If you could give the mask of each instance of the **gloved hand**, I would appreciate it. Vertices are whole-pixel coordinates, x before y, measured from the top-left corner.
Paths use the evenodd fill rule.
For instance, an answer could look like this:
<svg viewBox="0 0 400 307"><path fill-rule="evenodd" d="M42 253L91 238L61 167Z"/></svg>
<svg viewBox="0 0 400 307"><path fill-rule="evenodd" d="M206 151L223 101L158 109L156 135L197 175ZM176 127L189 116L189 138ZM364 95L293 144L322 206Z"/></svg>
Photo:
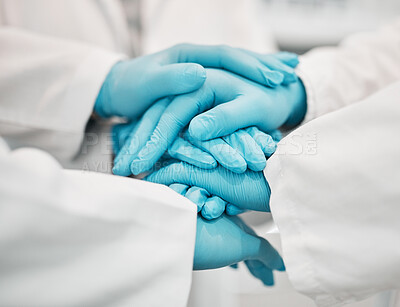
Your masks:
<svg viewBox="0 0 400 307"><path fill-rule="evenodd" d="M199 168L183 162L176 162L170 164L147 176L145 180L170 186L171 184L178 183L192 187L197 187L205 189L211 195L217 196L223 199L226 203L232 204L241 209L247 209L251 210L269 212L269 208L270 188L264 176L263 172L254 172L249 170L242 174L233 173L225 168L220 166L210 170Z"/></svg>
<svg viewBox="0 0 400 307"><path fill-rule="evenodd" d="M254 127L239 130L226 137L203 142L191 139L187 132L182 139L179 135L168 149L169 155L173 158L184 161L202 168L211 169L216 167L218 162L223 166L230 170L240 173L244 172L248 168L255 171L260 171L264 169L266 164L266 160L265 156L269 157L276 150L276 141L270 136L260 131ZM150 137L156 125L164 111L168 105L168 99L164 99L151 106L138 123L116 125L113 130L114 150L116 154L113 171L116 175L127 176L131 174L131 170L132 162L137 153ZM276 134L280 132L273 132Z"/></svg>
<svg viewBox="0 0 400 307"><path fill-rule="evenodd" d="M241 261L244 261L252 275L261 280L264 284L269 286L274 284L273 274L273 270L285 271L285 269L283 261L276 250L272 247L268 241L256 235L254 231L250 228L238 217L229 217L224 215L217 219L212 221L206 221L199 216L197 219L197 228L193 270L213 269L235 264Z"/></svg>
<svg viewBox="0 0 400 307"><path fill-rule="evenodd" d="M274 89L266 87L225 71L211 69L207 69L207 79L202 87L195 92L175 97L166 108L156 126L147 143L137 153L131 167L132 173L136 175L148 170L154 165L176 138L181 130L192 120L189 126L189 133L194 139L203 140L210 139L208 135L199 135L198 131L209 131L211 127L218 127L211 130L219 137L229 135L239 129L254 126L265 132L277 129L292 117L298 103L291 100L292 94L296 99L303 100L303 96L296 94L302 91L302 85L296 82L286 86L280 86ZM207 116L211 111L217 118ZM204 112L212 108L212 110Z"/></svg>
<svg viewBox="0 0 400 307"><path fill-rule="evenodd" d="M241 50L228 47L210 46L178 45L164 51L115 64L106 78L98 95L94 108L95 112L103 117L114 116L120 116L132 119L139 117L152 103L161 98L191 92L199 88L204 83L206 76L203 66L225 69L265 85L270 86L276 86L284 82L289 82L293 80L294 72L290 66L298 60L294 54L278 54L277 57L263 58L259 60L256 56ZM273 72L267 67L278 70Z"/></svg>
<svg viewBox="0 0 400 307"><path fill-rule="evenodd" d="M195 186L191 187L187 185L178 183L175 183L168 186L178 193L192 201L197 206L197 210L205 219L210 220L215 219L221 216L225 211L227 215L238 215L248 210L239 208L232 204L228 203L221 198L217 196L212 196L207 190Z"/></svg>

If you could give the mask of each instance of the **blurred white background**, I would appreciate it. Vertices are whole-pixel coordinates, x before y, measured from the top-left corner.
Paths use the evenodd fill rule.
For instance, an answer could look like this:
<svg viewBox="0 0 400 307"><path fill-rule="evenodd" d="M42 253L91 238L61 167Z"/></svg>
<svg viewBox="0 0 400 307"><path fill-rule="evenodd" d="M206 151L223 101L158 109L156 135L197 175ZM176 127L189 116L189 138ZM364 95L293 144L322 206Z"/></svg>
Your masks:
<svg viewBox="0 0 400 307"><path fill-rule="evenodd" d="M354 32L373 29L397 16L400 11L400 0L394 0L185 0L147 0L142 3L143 13L143 52L148 53L182 42L188 42L208 44L228 44L247 48L262 52L272 51L279 47L283 49L301 53L313 47L323 45L335 45L345 36Z"/></svg>
<svg viewBox="0 0 400 307"><path fill-rule="evenodd" d="M400 0L395 0L146 0L142 2L141 43L142 53L154 52L178 43L187 42L201 44L226 44L262 52L274 52L280 49L303 53L314 47L324 45L335 45L346 36L355 32L374 29L400 15ZM315 306L311 300L295 292L290 283L286 273L276 273L276 287L266 288L258 281L251 277L243 264L237 271L230 268L218 270L194 273L192 291L189 302L190 307L218 306L223 307L257 307L261 306L276 307L308 307ZM256 229L259 234L263 234L280 250L279 233L268 233L274 231L270 216L262 213L250 213L245 217ZM400 306L400 298L394 291L378 295L360 303L349 305L351 307L389 307Z"/></svg>

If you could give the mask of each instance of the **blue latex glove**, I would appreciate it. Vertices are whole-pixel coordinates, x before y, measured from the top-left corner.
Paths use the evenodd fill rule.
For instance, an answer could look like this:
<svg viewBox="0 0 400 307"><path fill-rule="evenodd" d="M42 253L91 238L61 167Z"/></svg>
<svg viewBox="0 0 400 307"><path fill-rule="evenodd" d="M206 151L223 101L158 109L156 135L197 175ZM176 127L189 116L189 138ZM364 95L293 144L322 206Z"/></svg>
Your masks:
<svg viewBox="0 0 400 307"><path fill-rule="evenodd" d="M269 212L269 206L270 190L267 182L262 172L254 172L249 170L242 174L234 173L220 166L210 170L199 168L183 162L175 162L154 172L146 177L145 180L152 182L163 184L169 186L175 183L178 183L192 187L196 187L205 189L209 195L217 196L223 199L226 203L232 204L241 209L247 209L251 210Z"/></svg>
<svg viewBox="0 0 400 307"><path fill-rule="evenodd" d="M279 86L272 91L265 88L269 95L269 99L254 99L251 106L243 99L217 105L211 109L194 117L191 121L188 129L191 136L195 139L204 141L229 134L233 131L249 126L250 123L264 131L269 131L274 130L282 126L293 127L299 124L304 117L307 109L305 88L299 78L297 81L286 86Z"/></svg>
<svg viewBox="0 0 400 307"><path fill-rule="evenodd" d="M244 261L251 273L257 278L261 280L264 284L269 286L274 284L273 274L273 270L285 271L285 267L282 259L276 250L272 247L268 241L256 235L254 231L250 228L238 217L230 217L223 215L219 218L212 221L205 220L200 217L197 218L197 229L193 269L198 270L213 269L235 264L241 261Z"/></svg>
<svg viewBox="0 0 400 307"><path fill-rule="evenodd" d="M185 133L184 138L178 136L168 149L169 155L173 158L184 161L202 168L211 169L217 167L217 162L230 170L240 173L244 172L248 166L251 170L260 171L264 169L266 164L266 160L265 156L269 157L276 150L276 144L272 137L260 131L254 127L242 130L239 130L224 138L219 138L204 142L191 139L189 135ZM115 126L113 130L114 140L114 151L117 154L114 163L113 173L118 175L125 176L131 175L131 167L133 159L149 138L154 130L161 116L168 105L168 99L163 99L152 106L144 115L138 123L125 124Z"/></svg>
<svg viewBox="0 0 400 307"><path fill-rule="evenodd" d="M296 104L290 98L293 94L296 99L302 100L306 98L297 94L304 90L301 83L296 82L286 86L280 86L274 89L266 87L225 71L211 69L207 69L207 80L199 90L188 94L175 97L165 110L157 124L149 140L137 154L132 163L131 172L136 175L149 170L176 138L180 132L190 121L189 132L194 139L203 140L210 139L209 134L211 130L218 138L231 134L239 129L254 126L265 132L276 129L292 118L292 112L297 111ZM208 135L201 135L205 130ZM210 112L217 115L208 116Z"/></svg>
<svg viewBox="0 0 400 307"><path fill-rule="evenodd" d="M197 210L205 219L210 220L220 217L225 211L227 215L237 215L246 211L245 209L241 209L233 205L228 203L221 198L217 196L211 196L208 191L202 188L196 187L190 187L187 185L178 183L175 183L168 186L178 193L184 196L193 202L197 206Z"/></svg>
<svg viewBox="0 0 400 307"><path fill-rule="evenodd" d="M258 60L255 56L245 51L228 47L212 46L178 45L163 51L131 60L118 62L110 71L103 84L97 98L94 108L95 112L104 117L117 116L133 119L141 116L148 107L157 100L164 97L191 92L199 88L204 83L206 76L203 66L225 69L265 85L270 86L276 86L282 83L285 79L290 81L294 73L287 75L287 71L291 72L294 69L289 66L297 57L291 53L287 61L288 65L283 63L277 69L285 70L285 75L278 71L273 71L268 68L268 61L272 62L271 66L275 68L277 60L271 56L269 61Z"/></svg>

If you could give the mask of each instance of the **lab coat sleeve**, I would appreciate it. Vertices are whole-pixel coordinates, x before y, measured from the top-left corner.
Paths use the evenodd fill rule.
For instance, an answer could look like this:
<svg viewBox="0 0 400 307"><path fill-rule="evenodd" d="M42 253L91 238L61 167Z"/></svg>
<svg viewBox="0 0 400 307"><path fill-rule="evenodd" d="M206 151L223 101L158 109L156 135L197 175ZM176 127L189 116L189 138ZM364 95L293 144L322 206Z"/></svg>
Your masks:
<svg viewBox="0 0 400 307"><path fill-rule="evenodd" d="M306 87L308 109L304 122L308 121L327 113L338 109L361 100L395 81L400 79L400 17L394 22L389 24L376 31L360 33L348 37L337 47L326 47L316 48L301 57L297 72Z"/></svg>
<svg viewBox="0 0 400 307"><path fill-rule="evenodd" d="M0 213L0 306L186 306L190 286L196 229L196 207L191 202L164 186L133 179L87 172L62 170L54 159L40 150L21 148L9 153L3 145L0 149Z"/></svg>
<svg viewBox="0 0 400 307"><path fill-rule="evenodd" d="M375 293L388 289L400 288L400 163L400 143L398 135L400 128L400 82L396 82L363 101L321 117L302 126L282 140L275 155L269 160L265 173L271 188L270 206L273 217L280 231L284 258L289 278L297 290L313 298L319 306L335 306L363 299Z"/></svg>
<svg viewBox="0 0 400 307"><path fill-rule="evenodd" d="M60 39L6 26L1 26L0 34L0 133L11 148L26 146L40 148L50 153L61 161L70 159L76 155L80 147L87 122L92 112L97 95L106 76L113 64L125 56L113 53L94 46L65 39Z"/></svg>

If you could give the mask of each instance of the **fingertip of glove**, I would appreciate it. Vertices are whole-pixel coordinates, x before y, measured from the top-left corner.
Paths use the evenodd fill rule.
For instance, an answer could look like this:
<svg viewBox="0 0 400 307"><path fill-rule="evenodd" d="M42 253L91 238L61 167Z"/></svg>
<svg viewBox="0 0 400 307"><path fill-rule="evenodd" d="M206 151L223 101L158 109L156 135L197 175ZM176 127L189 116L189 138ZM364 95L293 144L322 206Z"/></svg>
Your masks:
<svg viewBox="0 0 400 307"><path fill-rule="evenodd" d="M235 173L240 174L244 173L247 169L247 163L237 163L227 166L225 166L226 168Z"/></svg>
<svg viewBox="0 0 400 307"><path fill-rule="evenodd" d="M119 176L127 176L131 175L129 168L125 168L121 166L123 165L117 164L113 166L112 171L113 174Z"/></svg>
<svg viewBox="0 0 400 307"><path fill-rule="evenodd" d="M146 161L141 160L137 159L133 161L132 162L130 168L131 171L134 176L138 175L146 171Z"/></svg>
<svg viewBox="0 0 400 307"><path fill-rule="evenodd" d="M274 87L281 84L284 80L284 76L282 73L275 71L265 71L264 74L265 79L268 86Z"/></svg>
<svg viewBox="0 0 400 307"><path fill-rule="evenodd" d="M246 211L247 210L241 209L239 208L234 205L230 204L229 203L226 207L226 214L232 216L234 216L242 213Z"/></svg>
<svg viewBox="0 0 400 307"><path fill-rule="evenodd" d="M200 81L204 81L205 80L207 76L205 68L199 64L194 63L190 63L189 65L188 63L184 72L186 77L191 77Z"/></svg>
<svg viewBox="0 0 400 307"><path fill-rule="evenodd" d="M203 116L198 116L200 117L196 117L190 122L188 130L190 137L193 137L194 139L201 140L207 140L207 138L209 134L207 130L209 126L204 119Z"/></svg>
<svg viewBox="0 0 400 307"><path fill-rule="evenodd" d="M256 161L252 161L254 162L249 163L249 167L252 171L259 172L264 170L266 166L266 163L265 156L263 160Z"/></svg>
<svg viewBox="0 0 400 307"><path fill-rule="evenodd" d="M295 69L290 69L285 75L285 77L283 81L283 84L287 85L288 84L296 82L298 79L298 77L294 70Z"/></svg>

